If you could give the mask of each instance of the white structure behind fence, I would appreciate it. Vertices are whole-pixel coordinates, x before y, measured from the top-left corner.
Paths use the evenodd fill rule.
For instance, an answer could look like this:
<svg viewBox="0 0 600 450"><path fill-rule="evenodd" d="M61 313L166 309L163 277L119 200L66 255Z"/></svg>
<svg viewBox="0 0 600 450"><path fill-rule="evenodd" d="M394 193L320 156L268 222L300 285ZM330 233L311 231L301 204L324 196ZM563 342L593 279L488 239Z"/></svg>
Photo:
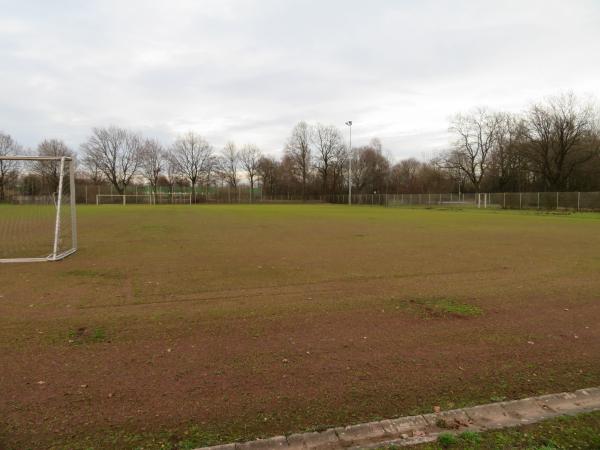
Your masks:
<svg viewBox="0 0 600 450"><path fill-rule="evenodd" d="M111 204L120 204L124 205L137 204L192 204L192 197L190 193L177 193L173 193L131 194L96 194L96 205Z"/></svg>

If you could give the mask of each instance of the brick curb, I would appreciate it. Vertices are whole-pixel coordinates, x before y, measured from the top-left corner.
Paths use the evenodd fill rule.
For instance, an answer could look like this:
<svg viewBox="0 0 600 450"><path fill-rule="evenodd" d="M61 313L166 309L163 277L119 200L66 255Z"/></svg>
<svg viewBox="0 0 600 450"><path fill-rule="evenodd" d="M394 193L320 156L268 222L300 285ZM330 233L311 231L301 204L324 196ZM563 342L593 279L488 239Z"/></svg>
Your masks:
<svg viewBox="0 0 600 450"><path fill-rule="evenodd" d="M441 432L455 433L467 430L483 431L530 424L561 415L571 415L600 410L600 386L575 391L489 404L428 414L398 418L328 429L321 432L308 432L257 440L241 443L235 443L203 448L195 450L301 450L311 449L322 450L372 448L391 444L402 446L434 441Z"/></svg>

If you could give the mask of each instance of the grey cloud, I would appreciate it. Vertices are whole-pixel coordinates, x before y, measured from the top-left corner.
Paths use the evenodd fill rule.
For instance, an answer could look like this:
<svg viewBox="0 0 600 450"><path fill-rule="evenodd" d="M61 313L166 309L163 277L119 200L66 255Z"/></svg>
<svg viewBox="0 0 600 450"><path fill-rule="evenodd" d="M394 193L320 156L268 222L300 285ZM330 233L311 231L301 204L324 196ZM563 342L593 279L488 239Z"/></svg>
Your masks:
<svg viewBox="0 0 600 450"><path fill-rule="evenodd" d="M600 62L595 56L600 53L600 3L590 0L564 1L407 1L223 0L156 2L83 1L53 1L3 2L0 23L0 128L29 147L46 137L62 137L74 148L84 139L93 125L121 124L168 141L189 128L206 135L218 147L228 140L255 142L269 152L280 152L291 128L298 119L343 125L345 120L354 119L357 145L379 135L388 151L397 157L422 156L448 145L447 116L484 103L516 111L534 99L568 89L581 93L599 94Z"/></svg>

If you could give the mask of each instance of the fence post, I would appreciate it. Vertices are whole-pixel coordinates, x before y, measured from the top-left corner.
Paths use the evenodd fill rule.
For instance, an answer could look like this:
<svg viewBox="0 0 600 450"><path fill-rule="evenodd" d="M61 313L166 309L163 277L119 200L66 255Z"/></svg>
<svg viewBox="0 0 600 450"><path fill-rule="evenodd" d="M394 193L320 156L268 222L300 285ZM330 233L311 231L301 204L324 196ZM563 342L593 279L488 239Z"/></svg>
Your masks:
<svg viewBox="0 0 600 450"><path fill-rule="evenodd" d="M578 192L577 201L577 210L579 213L580 209L580 196L581 192Z"/></svg>
<svg viewBox="0 0 600 450"><path fill-rule="evenodd" d="M538 191L537 196L537 208L539 211L540 207L540 194Z"/></svg>
<svg viewBox="0 0 600 450"><path fill-rule="evenodd" d="M519 196L519 209L522 209L522 194L520 191Z"/></svg>
<svg viewBox="0 0 600 450"><path fill-rule="evenodd" d="M559 193L557 190L556 195L556 208L558 211L559 205Z"/></svg>
<svg viewBox="0 0 600 450"><path fill-rule="evenodd" d="M503 209L506 209L506 194L504 191L503 196Z"/></svg>

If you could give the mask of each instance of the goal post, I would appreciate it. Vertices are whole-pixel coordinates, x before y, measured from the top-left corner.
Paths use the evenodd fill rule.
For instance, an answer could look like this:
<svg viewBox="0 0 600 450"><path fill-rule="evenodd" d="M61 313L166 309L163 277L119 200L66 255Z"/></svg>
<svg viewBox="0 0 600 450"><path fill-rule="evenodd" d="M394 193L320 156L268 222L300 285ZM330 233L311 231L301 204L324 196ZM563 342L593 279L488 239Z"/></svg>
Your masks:
<svg viewBox="0 0 600 450"><path fill-rule="evenodd" d="M77 251L77 230L75 184L75 159L67 156L0 156L0 263L59 261Z"/></svg>

